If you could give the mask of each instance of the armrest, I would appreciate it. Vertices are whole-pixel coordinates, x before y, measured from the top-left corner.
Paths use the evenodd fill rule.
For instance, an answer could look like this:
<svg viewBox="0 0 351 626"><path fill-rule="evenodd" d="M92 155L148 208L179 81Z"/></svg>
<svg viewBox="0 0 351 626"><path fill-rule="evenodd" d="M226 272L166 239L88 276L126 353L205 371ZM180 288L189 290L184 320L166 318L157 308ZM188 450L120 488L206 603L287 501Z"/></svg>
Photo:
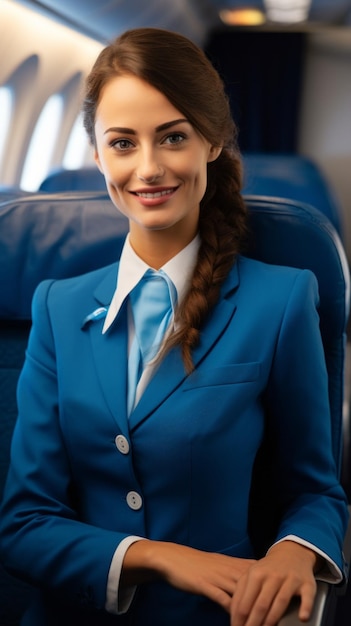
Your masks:
<svg viewBox="0 0 351 626"><path fill-rule="evenodd" d="M331 610L333 613L337 599L337 595L345 593L347 582L340 587L332 585L318 580L317 585L317 593L313 612L311 618L308 622L309 626L321 626L326 623L331 624L334 622L324 621L329 612L330 606L332 606ZM298 617L299 600L297 599L292 601L287 611L284 616L279 622L278 626L301 626L301 622ZM350 564L351 558L351 506L349 506L350 517L344 543L344 552L347 563Z"/></svg>

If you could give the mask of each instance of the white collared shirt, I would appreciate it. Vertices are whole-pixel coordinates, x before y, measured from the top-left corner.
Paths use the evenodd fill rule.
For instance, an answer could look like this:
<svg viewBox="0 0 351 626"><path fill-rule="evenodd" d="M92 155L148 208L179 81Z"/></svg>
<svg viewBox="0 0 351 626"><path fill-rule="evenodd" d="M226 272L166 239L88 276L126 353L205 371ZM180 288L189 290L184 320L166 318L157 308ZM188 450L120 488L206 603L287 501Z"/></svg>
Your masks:
<svg viewBox="0 0 351 626"><path fill-rule="evenodd" d="M102 332L105 333L111 326L118 315L123 303L130 293L140 280L149 267L135 252L130 243L128 234L120 258L116 289L108 310ZM196 264L198 251L200 244L200 238L198 234L187 246L161 268L168 276L172 281L177 291L178 303L182 301L190 285L191 278Z"/></svg>

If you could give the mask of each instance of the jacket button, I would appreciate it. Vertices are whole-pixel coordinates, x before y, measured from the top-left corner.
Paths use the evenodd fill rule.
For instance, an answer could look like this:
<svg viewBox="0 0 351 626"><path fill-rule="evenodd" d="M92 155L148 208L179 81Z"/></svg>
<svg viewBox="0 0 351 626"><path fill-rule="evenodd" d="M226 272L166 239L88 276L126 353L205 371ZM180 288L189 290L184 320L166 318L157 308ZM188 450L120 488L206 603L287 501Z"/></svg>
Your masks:
<svg viewBox="0 0 351 626"><path fill-rule="evenodd" d="M127 496L126 500L129 507L134 510L139 510L142 506L142 499L141 497L138 493L134 491L130 491L127 495Z"/></svg>
<svg viewBox="0 0 351 626"><path fill-rule="evenodd" d="M119 452L123 454L128 454L130 448L128 440L122 435L118 435L115 439L115 444Z"/></svg>

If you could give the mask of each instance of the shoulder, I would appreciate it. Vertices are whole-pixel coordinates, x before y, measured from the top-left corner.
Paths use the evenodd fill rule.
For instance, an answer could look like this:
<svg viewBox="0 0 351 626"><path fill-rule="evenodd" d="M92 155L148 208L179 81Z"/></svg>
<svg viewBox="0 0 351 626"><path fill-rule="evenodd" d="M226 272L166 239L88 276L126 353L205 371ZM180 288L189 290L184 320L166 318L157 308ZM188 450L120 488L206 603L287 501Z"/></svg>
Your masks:
<svg viewBox="0 0 351 626"><path fill-rule="evenodd" d="M302 298L306 297L316 302L318 299L318 283L315 275L311 270L279 265L270 264L243 256L239 256L237 262L237 270L239 275L240 289L253 295L257 299L261 296L265 298L269 297L275 300L279 299L284 300L291 297Z"/></svg>
<svg viewBox="0 0 351 626"><path fill-rule="evenodd" d="M49 279L45 280L38 285L34 294L32 306L32 312L33 316L43 308L56 309L60 310L63 314L67 309L71 310L82 305L84 308L90 301L93 305L95 303L94 294L99 285L106 284L106 293L112 295L116 285L116 281L118 262L114 264L86 273L74 277L59 279Z"/></svg>
<svg viewBox="0 0 351 626"><path fill-rule="evenodd" d="M112 264L89 272L66 278L50 279L46 279L39 284L36 290L40 294L52 289L59 292L63 292L75 290L83 290L86 288L94 288L94 286L99 284L103 279L118 267L117 263Z"/></svg>
<svg viewBox="0 0 351 626"><path fill-rule="evenodd" d="M307 282L317 283L317 280L314 274L311 270L282 265L271 264L247 257L240 255L237 261L239 274L242 279L249 279L257 283L259 280L270 281L274 280L283 282L287 280L290 284L302 278L307 280Z"/></svg>

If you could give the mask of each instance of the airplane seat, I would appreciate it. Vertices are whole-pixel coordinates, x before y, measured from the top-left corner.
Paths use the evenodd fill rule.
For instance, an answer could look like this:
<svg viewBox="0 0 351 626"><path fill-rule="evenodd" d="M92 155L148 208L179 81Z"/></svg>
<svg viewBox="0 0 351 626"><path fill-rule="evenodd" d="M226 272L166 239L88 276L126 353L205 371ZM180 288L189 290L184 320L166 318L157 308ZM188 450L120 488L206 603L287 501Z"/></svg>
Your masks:
<svg viewBox="0 0 351 626"><path fill-rule="evenodd" d="M105 179L96 166L88 166L77 169L69 169L59 168L52 170L40 184L38 191L53 193L68 191L102 191L106 189Z"/></svg>
<svg viewBox="0 0 351 626"><path fill-rule="evenodd" d="M0 280L2 287L0 294L0 385L2 401L0 407L0 472L0 489L2 493L6 469L9 461L10 440L16 417L15 387L24 358L24 352L31 321L31 300L35 288L42 279L73 276L113 262L119 257L127 230L127 220L115 208L106 194L101 192L74 192L76 193L36 194L23 196L0 203ZM245 254L267 262L312 269L319 280L321 328L328 369L334 455L341 473L342 434L343 377L346 323L349 304L349 273L342 245L334 227L321 212L299 202L263 197L247 196L251 234ZM0 569L0 626L15 626L30 598L31 589L14 579ZM336 594L330 585L321 582L313 620L309 623L313 626L322 626L322 619ZM267 501L256 504L263 507L263 515L257 516L258 511L252 507L253 530L259 541L262 529L261 520L266 519L269 508ZM278 626L299 626L296 609L292 606ZM253 485L260 487L257 482L262 474L259 470ZM338 621L337 626L346 626L346 622ZM347 556L351 552L347 546Z"/></svg>
<svg viewBox="0 0 351 626"><path fill-rule="evenodd" d="M336 198L329 184L318 166L312 159L300 155L292 154L245 153L243 157L244 171L244 194L249 194L296 200L309 204L318 209L327 216L340 236L344 241L343 222L342 213Z"/></svg>

